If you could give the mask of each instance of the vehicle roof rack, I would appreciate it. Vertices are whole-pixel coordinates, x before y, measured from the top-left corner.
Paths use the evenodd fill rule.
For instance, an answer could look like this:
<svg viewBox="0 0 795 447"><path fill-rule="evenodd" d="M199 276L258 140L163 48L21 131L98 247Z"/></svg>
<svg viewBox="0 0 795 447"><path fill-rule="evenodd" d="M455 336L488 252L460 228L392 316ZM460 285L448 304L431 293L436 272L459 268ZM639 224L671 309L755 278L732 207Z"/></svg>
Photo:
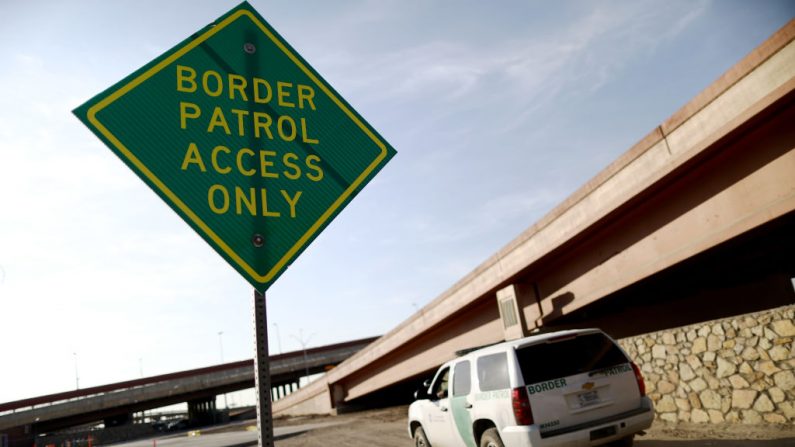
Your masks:
<svg viewBox="0 0 795 447"><path fill-rule="evenodd" d="M551 326L545 326L537 327L530 331L529 336L537 335L541 335L549 333L564 331L569 330L575 330L592 329L596 326L582 326L572 325L570 326L557 326L559 327Z"/></svg>
<svg viewBox="0 0 795 447"><path fill-rule="evenodd" d="M491 343L484 345L473 347L463 349L455 351L455 356L459 357L463 356L471 352L481 349L496 345L505 342L503 341L499 341L497 342Z"/></svg>

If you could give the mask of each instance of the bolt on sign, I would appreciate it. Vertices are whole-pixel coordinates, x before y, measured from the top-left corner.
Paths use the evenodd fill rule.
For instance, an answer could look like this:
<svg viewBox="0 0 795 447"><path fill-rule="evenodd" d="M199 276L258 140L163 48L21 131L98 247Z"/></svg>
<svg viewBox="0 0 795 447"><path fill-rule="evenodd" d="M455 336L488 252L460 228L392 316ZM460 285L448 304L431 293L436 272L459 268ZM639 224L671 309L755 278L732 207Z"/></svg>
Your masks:
<svg viewBox="0 0 795 447"><path fill-rule="evenodd" d="M219 19L76 109L74 113L117 155L224 258L258 290L264 292L287 267L397 152L247 3L242 3Z"/></svg>

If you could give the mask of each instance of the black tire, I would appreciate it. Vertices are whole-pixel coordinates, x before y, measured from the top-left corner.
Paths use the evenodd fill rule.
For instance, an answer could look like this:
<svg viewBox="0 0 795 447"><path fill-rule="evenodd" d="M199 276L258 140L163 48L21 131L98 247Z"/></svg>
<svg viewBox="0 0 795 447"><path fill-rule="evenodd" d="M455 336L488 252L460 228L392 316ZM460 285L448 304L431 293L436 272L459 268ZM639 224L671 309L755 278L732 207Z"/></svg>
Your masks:
<svg viewBox="0 0 795 447"><path fill-rule="evenodd" d="M481 437L480 443L480 447L505 447L500 437L496 428L490 428L485 431Z"/></svg>
<svg viewBox="0 0 795 447"><path fill-rule="evenodd" d="M611 443L610 444L611 447L632 447L634 443L634 435L631 435L624 438L615 441Z"/></svg>
<svg viewBox="0 0 795 447"><path fill-rule="evenodd" d="M429 443L422 427L420 426L414 430L413 437L415 447L431 447L430 443Z"/></svg>

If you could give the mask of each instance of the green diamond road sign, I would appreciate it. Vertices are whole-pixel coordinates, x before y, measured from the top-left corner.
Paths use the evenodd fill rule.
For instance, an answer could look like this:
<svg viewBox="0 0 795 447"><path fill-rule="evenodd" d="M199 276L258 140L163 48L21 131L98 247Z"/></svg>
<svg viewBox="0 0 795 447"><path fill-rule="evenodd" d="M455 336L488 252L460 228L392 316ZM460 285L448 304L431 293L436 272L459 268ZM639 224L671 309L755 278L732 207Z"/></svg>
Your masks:
<svg viewBox="0 0 795 447"><path fill-rule="evenodd" d="M150 187L259 291L264 291L397 152L247 3L242 3L216 21L76 109L74 113Z"/></svg>

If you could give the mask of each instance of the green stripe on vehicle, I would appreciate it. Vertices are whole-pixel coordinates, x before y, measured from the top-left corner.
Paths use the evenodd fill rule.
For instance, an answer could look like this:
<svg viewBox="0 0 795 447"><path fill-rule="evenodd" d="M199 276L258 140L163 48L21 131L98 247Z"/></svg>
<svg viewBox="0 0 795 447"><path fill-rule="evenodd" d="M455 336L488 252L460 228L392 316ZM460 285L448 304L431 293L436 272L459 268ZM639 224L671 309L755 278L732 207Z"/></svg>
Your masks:
<svg viewBox="0 0 795 447"><path fill-rule="evenodd" d="M453 417L458 432L467 447L477 447L475 443L471 417L469 411L465 406L467 403L467 396L459 396L457 397L452 397L450 400Z"/></svg>

